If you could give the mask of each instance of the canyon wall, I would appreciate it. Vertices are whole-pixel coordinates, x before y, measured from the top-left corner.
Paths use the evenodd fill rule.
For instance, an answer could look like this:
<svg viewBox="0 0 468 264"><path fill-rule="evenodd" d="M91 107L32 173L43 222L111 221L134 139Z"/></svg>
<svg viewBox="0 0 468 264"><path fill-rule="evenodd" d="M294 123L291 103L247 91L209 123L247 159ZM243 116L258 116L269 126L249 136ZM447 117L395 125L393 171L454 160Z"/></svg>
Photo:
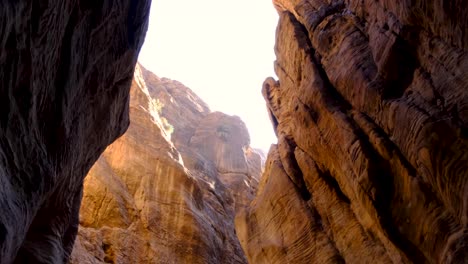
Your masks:
<svg viewBox="0 0 468 264"><path fill-rule="evenodd" d="M277 29L275 70L279 80L269 78L264 82L263 92L279 142L271 148L255 199L248 208L236 218L236 229L249 263L466 263L468 259L468 34L468 1L410 1L370 0L359 1L291 0L275 0L274 4L280 16Z"/></svg>
<svg viewBox="0 0 468 264"><path fill-rule="evenodd" d="M72 256L73 263L247 263L234 229L234 213L249 204L254 196L262 168L262 158L250 145L250 139L245 125L238 117L210 111L209 107L192 91L178 82L157 76L137 65L131 89L130 102L130 127L124 135L107 148L85 179L83 200L80 213L80 229Z"/></svg>
<svg viewBox="0 0 468 264"><path fill-rule="evenodd" d="M128 125L128 96L135 63L146 32L150 0L129 1L115 0L93 1L41 1L15 1L1 0L0 5L0 255L0 263L62 263L68 260L78 228L78 213L81 199L83 178L105 148L125 131Z"/></svg>

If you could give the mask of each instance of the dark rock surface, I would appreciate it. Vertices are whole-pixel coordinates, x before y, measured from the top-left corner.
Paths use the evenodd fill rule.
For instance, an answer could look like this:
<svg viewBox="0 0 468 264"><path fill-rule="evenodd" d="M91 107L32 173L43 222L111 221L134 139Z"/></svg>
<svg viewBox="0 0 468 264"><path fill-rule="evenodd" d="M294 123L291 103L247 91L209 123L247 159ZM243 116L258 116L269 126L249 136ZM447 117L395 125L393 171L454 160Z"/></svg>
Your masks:
<svg viewBox="0 0 468 264"><path fill-rule="evenodd" d="M0 5L0 235L0 263L59 263L67 261L72 249L78 227L78 213L81 199L83 178L105 148L125 131L129 123L128 116L129 90L138 53L146 31L150 0L128 1L38 1L15 1L1 0Z"/></svg>
<svg viewBox="0 0 468 264"><path fill-rule="evenodd" d="M270 150L266 167L255 199L245 213L236 219L236 230L250 263L467 263L468 257L468 1L366 1L276 0L275 5L280 15L276 39L276 71L279 81L270 78L265 81L263 91L278 138L278 144Z"/></svg>

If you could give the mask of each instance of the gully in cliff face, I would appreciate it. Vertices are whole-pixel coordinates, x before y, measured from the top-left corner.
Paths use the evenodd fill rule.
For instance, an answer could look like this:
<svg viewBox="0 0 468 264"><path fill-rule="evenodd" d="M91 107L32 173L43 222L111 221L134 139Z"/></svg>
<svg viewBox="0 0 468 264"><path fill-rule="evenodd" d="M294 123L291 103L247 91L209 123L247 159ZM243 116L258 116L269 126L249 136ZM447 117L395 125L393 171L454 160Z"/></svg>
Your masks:
<svg viewBox="0 0 468 264"><path fill-rule="evenodd" d="M78 228L78 214L82 191L83 178L104 149L128 128L128 102L129 90L138 53L146 32L150 0L128 1L121 0L93 1L16 1L0 0L0 238L0 263L65 263L70 255Z"/></svg>
<svg viewBox="0 0 468 264"><path fill-rule="evenodd" d="M215 123L225 118L218 113L197 113L166 120L175 126L171 143L157 124L158 118L137 121L128 136L117 141L96 165L98 181L104 179L113 183L105 192L109 206L95 219L93 212L83 210L79 241L74 249L84 176L106 147L124 132L129 124L129 90L136 60L147 26L149 0L57 1L18 1L0 0L0 263L60 263L68 261L72 251L85 259L116 262L138 256L142 262L155 259L167 263L177 258L185 262L284 263L466 263L468 259L468 28L468 0L414 0L410 1L376 0L325 1L321 0L273 0L281 19L277 29L275 70L279 80L266 79L264 94L278 140L270 149L264 173L252 202L237 191L257 182L249 176L260 170L251 166L258 158L248 150L248 137L231 137L233 126ZM150 176L141 160L155 156L151 172L159 171L165 177L130 177L135 168ZM154 154L145 156L129 155L133 162L126 163L114 150L124 148ZM223 144L231 140L237 144L235 158L228 158ZM144 147L135 140L138 136L153 139L153 131L162 141L145 141ZM135 99L144 99L152 91L137 90ZM240 212L235 221L224 221L238 208ZM105 187L88 182L90 189L100 191ZM85 193L85 201L92 205L95 196ZM213 130L197 127L199 123L215 125ZM149 114L137 106L136 116ZM216 138L213 144L206 144L206 138ZM177 129L186 120L188 129ZM163 181L172 181L165 190Z"/></svg>

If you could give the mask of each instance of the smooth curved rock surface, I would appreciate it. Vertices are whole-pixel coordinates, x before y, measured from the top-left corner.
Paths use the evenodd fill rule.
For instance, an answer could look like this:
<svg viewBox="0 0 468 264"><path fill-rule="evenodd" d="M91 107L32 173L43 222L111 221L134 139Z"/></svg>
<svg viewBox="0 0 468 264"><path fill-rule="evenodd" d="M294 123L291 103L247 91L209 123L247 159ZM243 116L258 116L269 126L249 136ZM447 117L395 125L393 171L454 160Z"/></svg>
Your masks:
<svg viewBox="0 0 468 264"><path fill-rule="evenodd" d="M146 32L150 0L128 1L13 1L1 0L0 5L0 235L0 263L59 263L66 262L72 249L78 227L78 213L81 199L83 178L105 148L125 131L128 125L128 96L135 63Z"/></svg>
<svg viewBox="0 0 468 264"><path fill-rule="evenodd" d="M79 235L72 256L72 263L247 263L235 232L234 225L235 211L252 201L262 168L262 159L249 145L249 136L244 123L237 117L210 111L207 105L189 89L178 82L163 78L159 78L138 65L131 90L130 113L131 124L127 132L110 146L106 150L91 170L86 179L81 210Z"/></svg>
<svg viewBox="0 0 468 264"><path fill-rule="evenodd" d="M236 219L236 229L249 263L466 263L468 256L468 76L468 1L351 1L275 0L275 5L280 15L275 48L277 59L275 65L278 81L268 77L264 84L263 91L278 138L278 144L272 147L256 197L248 209Z"/></svg>

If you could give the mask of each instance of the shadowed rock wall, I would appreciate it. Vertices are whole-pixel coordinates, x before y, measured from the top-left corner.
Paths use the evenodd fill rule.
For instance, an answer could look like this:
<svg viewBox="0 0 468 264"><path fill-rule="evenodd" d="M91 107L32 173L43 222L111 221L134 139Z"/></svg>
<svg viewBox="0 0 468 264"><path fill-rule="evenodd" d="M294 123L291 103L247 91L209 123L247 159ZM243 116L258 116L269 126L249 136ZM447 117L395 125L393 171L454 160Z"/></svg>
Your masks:
<svg viewBox="0 0 468 264"><path fill-rule="evenodd" d="M236 230L250 263L465 263L468 259L468 46L468 1L299 1L275 0L275 5L280 15L275 48L277 57L275 68L279 81L269 78L264 83L263 92L279 142L270 149L266 166L256 197L247 210L236 219Z"/></svg>
<svg viewBox="0 0 468 264"><path fill-rule="evenodd" d="M13 1L1 0L0 5L0 212L0 263L57 263L66 262L72 249L78 227L78 213L81 199L83 178L105 148L126 130L128 125L128 96L136 59L146 31L150 0L128 1Z"/></svg>

